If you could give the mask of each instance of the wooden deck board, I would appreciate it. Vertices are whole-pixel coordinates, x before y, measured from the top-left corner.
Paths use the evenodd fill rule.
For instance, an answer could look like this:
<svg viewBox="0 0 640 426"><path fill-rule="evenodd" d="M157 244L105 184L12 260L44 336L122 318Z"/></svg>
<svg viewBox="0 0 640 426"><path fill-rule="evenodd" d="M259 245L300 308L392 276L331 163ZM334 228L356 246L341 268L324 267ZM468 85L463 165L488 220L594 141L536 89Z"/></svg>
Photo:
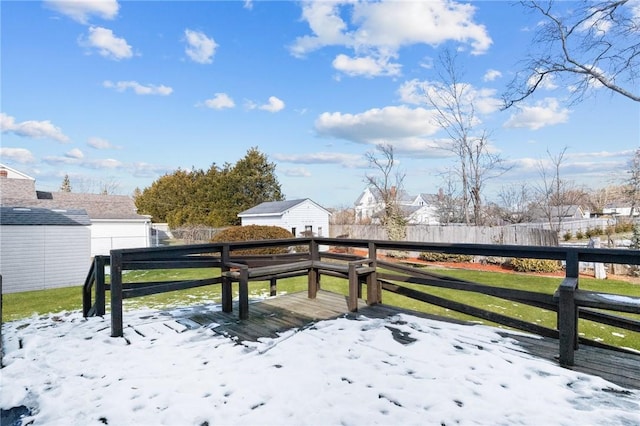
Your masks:
<svg viewBox="0 0 640 426"><path fill-rule="evenodd" d="M232 313L193 310L192 312L182 311L176 321L188 327L196 324L209 328L215 333L226 336L238 341L256 341L261 338L274 337L289 330L306 327L315 322L342 317L356 318L360 316L371 318L384 318L401 313L405 313L436 320L472 325L461 321L407 310L383 304L368 306L360 299L358 313L348 313L346 296L321 290L315 299L309 299L306 292L288 294L251 303L249 307L249 319L240 321L237 317L237 305ZM599 376L613 383L629 388L640 389L640 355L620 352L585 345L581 345L579 350L575 352L575 365L572 370ZM500 332L500 334L514 339L523 351L558 364L559 344L557 339L546 338L518 333Z"/></svg>

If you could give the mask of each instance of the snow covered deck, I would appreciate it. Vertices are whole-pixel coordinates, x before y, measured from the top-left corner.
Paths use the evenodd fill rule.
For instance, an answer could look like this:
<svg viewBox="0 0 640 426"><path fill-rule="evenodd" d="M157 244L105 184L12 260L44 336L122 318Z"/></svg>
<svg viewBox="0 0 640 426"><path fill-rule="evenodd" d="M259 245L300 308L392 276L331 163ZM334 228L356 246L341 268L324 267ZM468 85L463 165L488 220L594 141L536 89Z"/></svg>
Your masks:
<svg viewBox="0 0 640 426"><path fill-rule="evenodd" d="M283 334L292 331L297 332L314 326L317 321L343 317L355 319L359 318L382 319L403 313L430 319L467 325L473 327L473 323L465 323L451 319L403 309L383 304L367 305L361 300L357 313L347 313L347 296L320 290L315 299L309 299L306 292L295 293L251 302L251 316L245 320L239 320L236 314L224 312L218 308L214 309L210 306L189 307L160 313L154 318L150 318L148 323L125 327L124 338L129 340L157 338L171 329L181 332L187 329L206 328L216 334L228 337L239 343L248 342L256 342L264 338L277 338ZM636 354L582 345L580 350L575 352L576 364L572 370L601 377L613 383L629 388L640 389L640 353ZM558 340L520 332L497 330L504 336L514 339L523 352L527 352L537 357L557 363L558 355ZM404 344L410 344L412 340L409 336L391 330L395 340Z"/></svg>

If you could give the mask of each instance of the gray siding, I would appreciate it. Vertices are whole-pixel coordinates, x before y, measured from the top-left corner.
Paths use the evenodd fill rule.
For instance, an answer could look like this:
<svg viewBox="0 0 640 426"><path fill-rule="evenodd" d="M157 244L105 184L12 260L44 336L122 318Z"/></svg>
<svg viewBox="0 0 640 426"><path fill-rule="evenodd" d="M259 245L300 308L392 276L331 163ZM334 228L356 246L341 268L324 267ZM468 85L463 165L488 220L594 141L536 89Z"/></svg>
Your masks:
<svg viewBox="0 0 640 426"><path fill-rule="evenodd" d="M81 285L84 281L90 264L90 229L85 226L1 226L0 231L0 273L3 277L3 293L12 293L25 291Z"/></svg>

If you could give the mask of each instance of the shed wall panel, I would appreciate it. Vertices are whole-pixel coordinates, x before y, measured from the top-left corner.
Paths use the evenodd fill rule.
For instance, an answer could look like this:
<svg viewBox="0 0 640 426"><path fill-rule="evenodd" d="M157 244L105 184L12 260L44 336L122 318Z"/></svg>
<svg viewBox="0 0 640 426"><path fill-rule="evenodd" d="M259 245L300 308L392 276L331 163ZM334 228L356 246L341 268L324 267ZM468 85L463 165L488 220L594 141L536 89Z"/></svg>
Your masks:
<svg viewBox="0 0 640 426"><path fill-rule="evenodd" d="M150 224L138 221L104 221L92 220L91 231L91 255L109 255L111 249L139 248L150 247Z"/></svg>
<svg viewBox="0 0 640 426"><path fill-rule="evenodd" d="M86 226L1 226L0 231L0 272L3 276L3 293L13 293L18 292L70 286L78 286L83 283L90 264L90 231Z"/></svg>

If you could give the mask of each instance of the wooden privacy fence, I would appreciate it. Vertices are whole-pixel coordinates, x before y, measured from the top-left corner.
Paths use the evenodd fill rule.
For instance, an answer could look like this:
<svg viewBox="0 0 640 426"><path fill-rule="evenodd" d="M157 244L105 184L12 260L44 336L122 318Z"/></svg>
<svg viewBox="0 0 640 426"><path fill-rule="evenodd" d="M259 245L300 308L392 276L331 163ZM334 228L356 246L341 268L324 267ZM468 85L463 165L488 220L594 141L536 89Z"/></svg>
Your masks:
<svg viewBox="0 0 640 426"><path fill-rule="evenodd" d="M500 226L468 226L455 224L447 226L439 225L409 225L405 227L407 241L434 243L463 243L486 244L498 244L540 246L558 246L558 233L540 226L532 227L518 225ZM388 240L386 231L383 225L339 225L331 224L330 229L330 237L336 237L345 235L349 238L372 240Z"/></svg>
<svg viewBox="0 0 640 426"><path fill-rule="evenodd" d="M366 302L371 305L383 302L385 291L517 329L559 339L559 360L562 365L573 365L575 351L580 343L609 347L603 344L578 336L578 318L640 332L640 321L631 317L615 315L608 311L640 314L640 297L585 291L579 288L579 261L640 265L640 250L497 245L428 243L310 237L279 240L207 244L184 246L112 250L110 258L97 257L92 265L83 289L83 311L85 316L105 314L106 290L110 290L111 314L111 336L123 337L123 299L208 285L221 285L223 312L232 312L232 284L238 283L238 308L240 320L249 317L248 289L250 281L270 281L272 295L276 295L277 280L297 276L307 276L309 298L314 298L320 286L320 275L328 275L345 279L348 286L348 310L357 311L357 299L363 297L362 286L366 286ZM565 278L561 281L555 294L549 294L492 286L444 276L415 267L381 260L379 254L388 251L430 252L454 254L558 260L565 263ZM557 313L557 325L554 329L431 294L428 288L443 288L492 296ZM211 277L194 280L162 282L123 283L123 270L176 269L182 268L211 268ZM308 246L308 252L257 256L234 256L234 251L253 248ZM353 249L366 249L366 257L343 253L320 251L318 247L331 247L343 252ZM105 283L104 268L110 264L110 284Z"/></svg>

